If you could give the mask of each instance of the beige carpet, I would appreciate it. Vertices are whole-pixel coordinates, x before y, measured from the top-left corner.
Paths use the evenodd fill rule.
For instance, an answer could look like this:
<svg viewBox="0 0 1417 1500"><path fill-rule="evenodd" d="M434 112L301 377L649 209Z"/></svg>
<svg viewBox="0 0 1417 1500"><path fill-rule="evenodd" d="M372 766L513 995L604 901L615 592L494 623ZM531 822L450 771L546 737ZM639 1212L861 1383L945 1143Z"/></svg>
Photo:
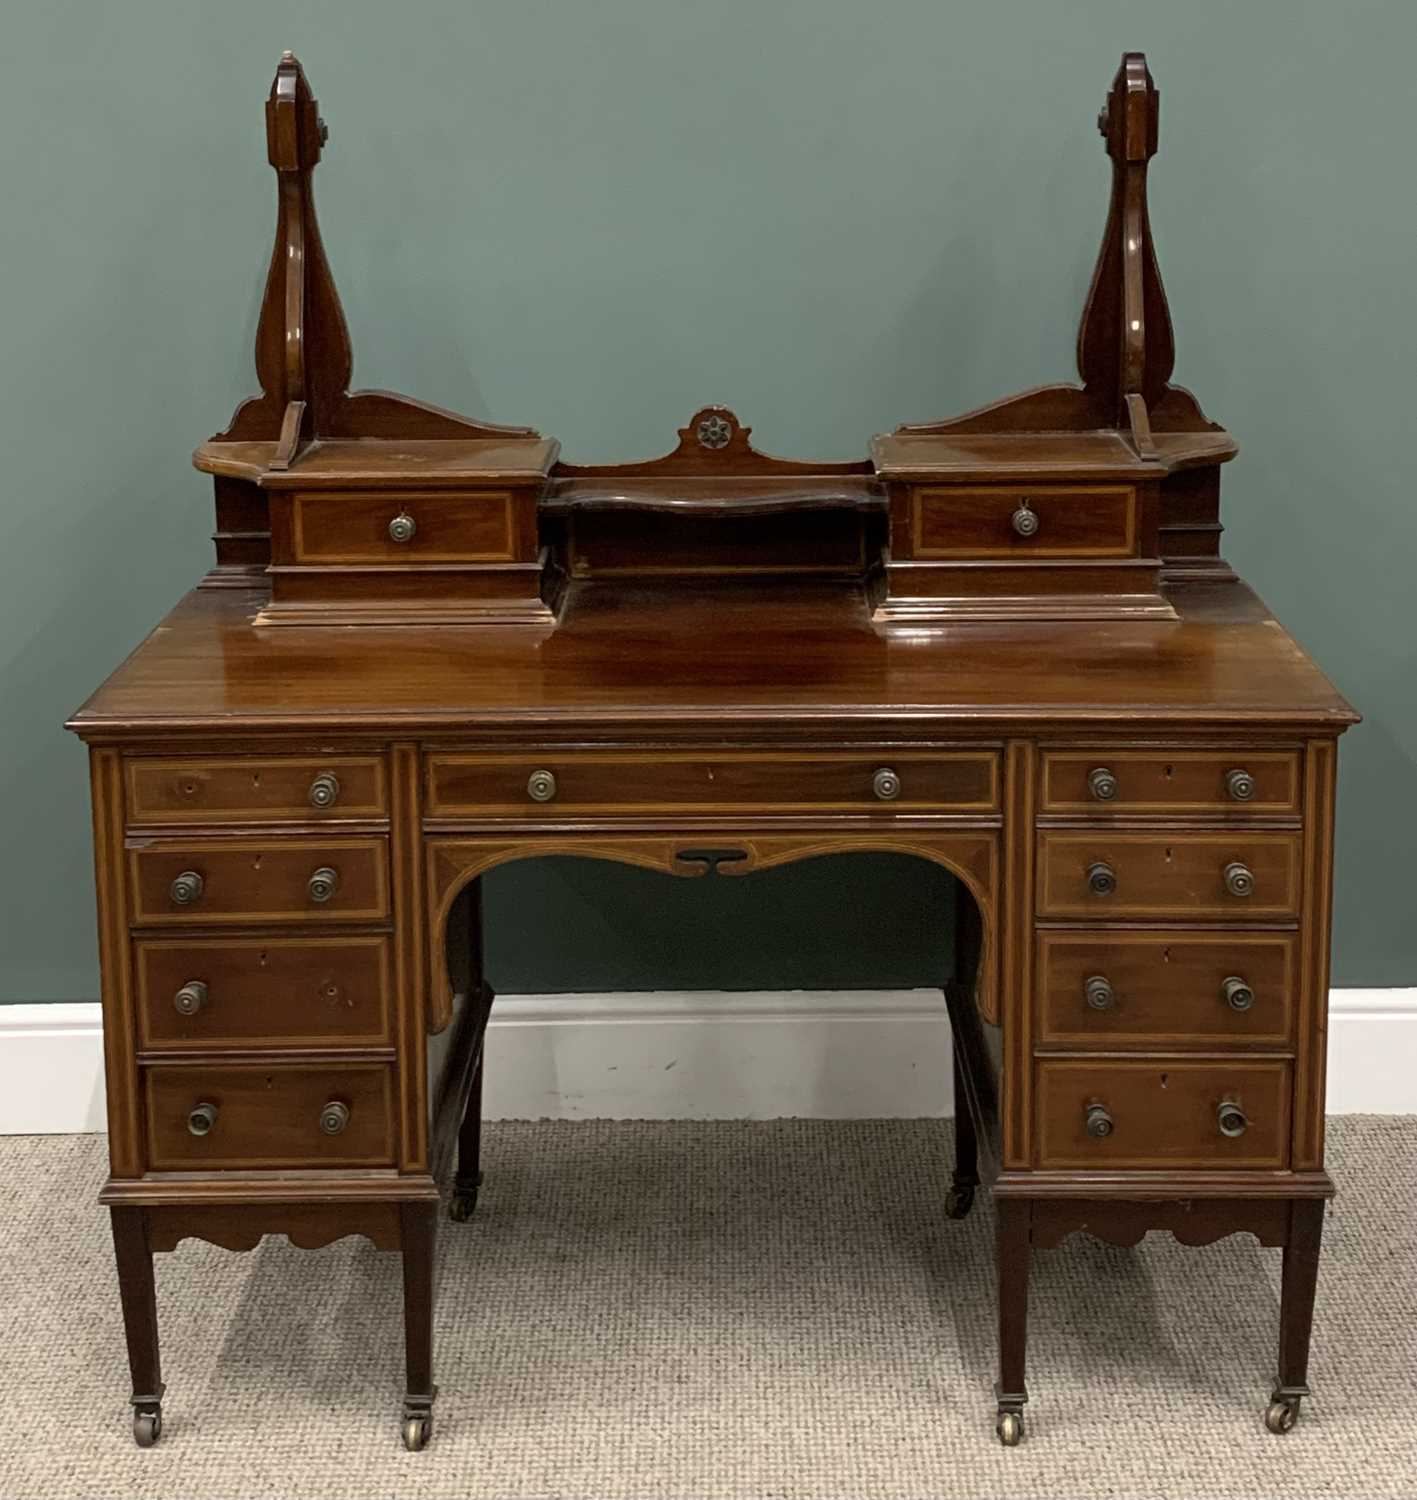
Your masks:
<svg viewBox="0 0 1417 1500"><path fill-rule="evenodd" d="M398 1261L354 1239L315 1253L271 1241L244 1257L189 1242L157 1263L168 1390L164 1439L147 1453L131 1445L120 1318L105 1217L92 1201L104 1169L101 1138L0 1139L0 1397L0 1497L365 1497L814 1497L921 1500L952 1496L1417 1496L1417 1118L1335 1121L1329 1157L1342 1192L1328 1218L1311 1379L1317 1393L1293 1434L1277 1439L1261 1429L1274 1355L1279 1257L1245 1237L1190 1251L1156 1235L1130 1251L1079 1238L1035 1257L1029 1435L1017 1451L993 1439L992 1216L987 1199L960 1225L938 1211L948 1177L949 1126L935 1123L503 1124L487 1128L486 1184L475 1222L441 1230L437 1432L425 1453L405 1454L397 1440L401 1369Z"/></svg>

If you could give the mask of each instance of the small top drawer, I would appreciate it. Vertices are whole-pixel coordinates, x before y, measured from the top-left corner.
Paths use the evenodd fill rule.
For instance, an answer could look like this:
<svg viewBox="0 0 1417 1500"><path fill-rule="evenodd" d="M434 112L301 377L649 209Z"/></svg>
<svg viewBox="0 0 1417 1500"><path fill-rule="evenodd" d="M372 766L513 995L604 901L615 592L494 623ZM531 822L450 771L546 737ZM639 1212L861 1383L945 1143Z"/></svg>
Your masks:
<svg viewBox="0 0 1417 1500"><path fill-rule="evenodd" d="M1139 555L1138 493L1130 486L1082 485L1025 487L991 486L930 486L917 488L913 495L913 546L916 559L980 560L1079 559L1130 558Z"/></svg>
<svg viewBox="0 0 1417 1500"><path fill-rule="evenodd" d="M291 521L293 555L298 563L337 564L477 563L512 560L515 546L513 495L510 491L378 492L303 494L294 497Z"/></svg>
<svg viewBox="0 0 1417 1500"><path fill-rule="evenodd" d="M331 921L383 921L391 910L385 840L381 838L353 839L285 838L272 841L152 840L129 847L133 922L138 925L262 923L323 923Z"/></svg>
<svg viewBox="0 0 1417 1500"><path fill-rule="evenodd" d="M901 753L886 749L874 754L723 753L716 755L608 752L559 756L443 754L429 756L427 815L431 818L519 814L544 817L550 809L574 809L577 813L620 815L638 812L731 812L749 810L868 810L992 812L999 804L997 755L988 750Z"/></svg>
<svg viewBox="0 0 1417 1500"><path fill-rule="evenodd" d="M1300 790L1299 759L1296 751L1188 750L1145 752L1098 749L1044 753L1041 811L1055 814L1248 812L1292 815L1298 813Z"/></svg>
<svg viewBox="0 0 1417 1500"><path fill-rule="evenodd" d="M125 764L129 824L146 825L316 821L323 819L386 819L388 802L384 764L380 756L262 758L232 757L131 758Z"/></svg>

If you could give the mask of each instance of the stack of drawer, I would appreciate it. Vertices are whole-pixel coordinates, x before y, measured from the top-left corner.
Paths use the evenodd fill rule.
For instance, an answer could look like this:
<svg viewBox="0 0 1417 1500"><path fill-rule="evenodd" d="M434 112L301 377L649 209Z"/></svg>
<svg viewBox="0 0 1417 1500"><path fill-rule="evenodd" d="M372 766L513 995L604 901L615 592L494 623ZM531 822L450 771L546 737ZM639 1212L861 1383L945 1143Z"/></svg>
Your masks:
<svg viewBox="0 0 1417 1500"><path fill-rule="evenodd" d="M141 1111L149 1171L391 1166L396 1163L387 776L381 756L129 758L125 763L130 949Z"/></svg>
<svg viewBox="0 0 1417 1500"><path fill-rule="evenodd" d="M1300 764L1297 752L1182 749L1151 752L1082 749L1044 752L1038 817L1033 1029L1035 1165L1047 1169L1282 1169L1289 1164L1298 917L1301 881Z"/></svg>

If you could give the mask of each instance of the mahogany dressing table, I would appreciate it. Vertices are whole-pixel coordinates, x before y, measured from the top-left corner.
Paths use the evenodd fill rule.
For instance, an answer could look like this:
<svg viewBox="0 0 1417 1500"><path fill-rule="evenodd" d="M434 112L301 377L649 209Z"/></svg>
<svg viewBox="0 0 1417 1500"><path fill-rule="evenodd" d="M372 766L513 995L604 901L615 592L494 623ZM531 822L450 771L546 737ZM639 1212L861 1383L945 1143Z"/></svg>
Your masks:
<svg viewBox="0 0 1417 1500"><path fill-rule="evenodd" d="M352 354L310 196L326 133L300 65L286 54L265 109L279 215L255 352L261 390L194 459L215 481L216 565L71 720L91 751L111 1166L101 1200L111 1209L139 1445L159 1438L162 1396L152 1258L190 1235L240 1250L275 1232L311 1248L354 1233L403 1255L407 1381L401 1437L420 1449L431 1435L434 1248L441 1190L458 1222L476 1205L483 1033L494 997L481 971L480 876L505 862L554 853L627 862L681 878L728 878L827 854L890 849L944 866L957 877L959 953L942 992L954 1032L958 1167L944 1213L966 1215L982 1174L998 1210L998 1438L1022 1437L1029 1254L1081 1230L1127 1245L1154 1228L1196 1245L1242 1230L1284 1250L1277 1375L1265 1422L1287 1432L1307 1391L1306 1369L1324 1203L1324 1075L1336 738L1357 716L1220 556L1219 471L1237 447L1171 379L1173 335L1147 220L1147 166L1157 147L1157 94L1142 56L1124 57L1099 122L1113 172L1110 211L1077 342L1081 383L1038 388L953 420L897 429L853 463L790 462L760 454L726 407L695 412L667 457L610 466L575 465L531 428L489 426L384 391L348 392Z"/></svg>

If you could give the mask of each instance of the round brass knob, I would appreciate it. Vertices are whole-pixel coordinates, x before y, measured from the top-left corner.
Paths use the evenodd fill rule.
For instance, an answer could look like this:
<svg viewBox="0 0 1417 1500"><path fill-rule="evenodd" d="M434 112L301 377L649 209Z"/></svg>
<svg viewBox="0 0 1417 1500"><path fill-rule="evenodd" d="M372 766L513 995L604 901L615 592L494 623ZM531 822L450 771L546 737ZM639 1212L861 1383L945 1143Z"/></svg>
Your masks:
<svg viewBox="0 0 1417 1500"><path fill-rule="evenodd" d="M1242 1136L1245 1132L1249 1123L1247 1117L1239 1104L1233 1101L1222 1101L1217 1108L1218 1127L1222 1135L1231 1138Z"/></svg>
<svg viewBox="0 0 1417 1500"><path fill-rule="evenodd" d="M1025 499L1020 504L1011 517L1012 530L1021 538L1030 539L1038 533L1040 525L1040 519L1037 512L1030 507L1029 502Z"/></svg>
<svg viewBox="0 0 1417 1500"><path fill-rule="evenodd" d="M1095 975L1088 978L1085 983L1085 995L1087 1006L1098 1011L1108 1011L1115 1003L1115 991L1105 976Z"/></svg>
<svg viewBox="0 0 1417 1500"><path fill-rule="evenodd" d="M1254 799L1256 791L1256 784L1251 774L1243 769L1233 769L1226 772L1225 781L1227 793L1232 800L1244 802Z"/></svg>
<svg viewBox="0 0 1417 1500"><path fill-rule="evenodd" d="M207 1004L208 994L208 985L200 980L192 980L184 984L173 996L174 1009L183 1016L191 1016L196 1014Z"/></svg>
<svg viewBox="0 0 1417 1500"><path fill-rule="evenodd" d="M1222 981L1222 995L1228 1005L1237 1012L1247 1011L1253 1006L1255 997L1253 991L1243 978L1236 976L1229 976Z"/></svg>
<svg viewBox="0 0 1417 1500"><path fill-rule="evenodd" d="M1086 1108L1085 1117L1086 1134L1095 1139L1105 1139L1113 1133L1114 1121L1106 1107L1100 1103L1093 1103Z"/></svg>
<svg viewBox="0 0 1417 1500"><path fill-rule="evenodd" d="M348 1105L338 1100L332 1100L325 1104L320 1114L319 1126L322 1133L332 1136L342 1133L348 1124L351 1112Z"/></svg>
<svg viewBox="0 0 1417 1500"><path fill-rule="evenodd" d="M1117 878L1115 870L1107 863L1099 861L1092 864L1087 871L1087 883L1089 891L1096 895L1104 896L1114 893L1117 887Z"/></svg>
<svg viewBox="0 0 1417 1500"><path fill-rule="evenodd" d="M340 789L338 778L334 773L326 771L320 773L313 778L308 791L308 801L313 808L324 809L334 806L338 800Z"/></svg>
<svg viewBox="0 0 1417 1500"><path fill-rule="evenodd" d="M324 904L332 899L338 888L338 872L330 867L321 867L311 874L307 883L307 888L310 899L317 903Z"/></svg>
<svg viewBox="0 0 1417 1500"><path fill-rule="evenodd" d="M417 526L413 517L406 512L402 512L390 520L388 527L388 535L393 542L402 544L410 542L416 534Z"/></svg>
<svg viewBox="0 0 1417 1500"><path fill-rule="evenodd" d="M218 1115L218 1109L215 1104L208 1102L201 1102L190 1111L187 1120L187 1127L191 1135L199 1137L207 1135L214 1129Z"/></svg>
<svg viewBox="0 0 1417 1500"><path fill-rule="evenodd" d="M554 773L545 769L537 769L529 776L527 784L527 793L532 800L541 803L551 802L557 794L557 782Z"/></svg>
<svg viewBox="0 0 1417 1500"><path fill-rule="evenodd" d="M204 890L204 879L200 873L193 871L184 871L174 878L170 886L170 898L177 905L190 905L199 900Z"/></svg>
<svg viewBox="0 0 1417 1500"><path fill-rule="evenodd" d="M1227 893L1234 897L1247 898L1253 894L1255 883L1253 874L1249 868L1241 862L1235 861L1226 865L1223 874L1224 887Z"/></svg>
<svg viewBox="0 0 1417 1500"><path fill-rule="evenodd" d="M883 767L876 770L872 779L872 788L876 799L888 801L897 799L901 795L902 785L899 775L890 767Z"/></svg>
<svg viewBox="0 0 1417 1500"><path fill-rule="evenodd" d="M1118 794L1119 786L1116 776L1110 769L1099 767L1091 770L1088 776L1088 788L1091 795L1096 801L1114 801Z"/></svg>

